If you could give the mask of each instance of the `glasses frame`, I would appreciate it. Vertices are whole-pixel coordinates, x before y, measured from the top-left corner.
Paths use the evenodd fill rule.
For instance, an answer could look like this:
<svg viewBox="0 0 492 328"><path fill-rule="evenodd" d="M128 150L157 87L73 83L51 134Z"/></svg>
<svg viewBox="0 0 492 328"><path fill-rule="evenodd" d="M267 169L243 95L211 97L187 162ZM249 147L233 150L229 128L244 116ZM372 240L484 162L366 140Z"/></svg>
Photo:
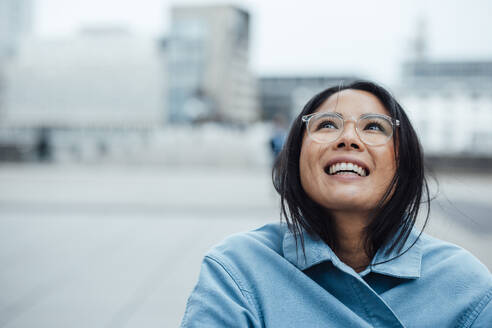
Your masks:
<svg viewBox="0 0 492 328"><path fill-rule="evenodd" d="M310 138L319 143L328 144L337 141L343 133L345 126L345 122L350 121L354 122L354 126L358 137L364 144L372 146L377 146L386 144L393 135L396 128L400 126L400 121L393 118L387 115L381 114L372 113L362 114L359 118L355 119L352 117L348 118L344 118L340 113L334 112L318 112L302 116L302 122L306 123L306 129ZM368 117L376 117L381 118L387 120L391 124L392 128L391 133L383 143L373 144L365 142L359 133L358 124L361 119L367 118ZM314 117L320 117L327 114L336 116L341 119L342 123L339 135L333 141L327 142L323 142L316 139L311 133L309 127L310 120Z"/></svg>

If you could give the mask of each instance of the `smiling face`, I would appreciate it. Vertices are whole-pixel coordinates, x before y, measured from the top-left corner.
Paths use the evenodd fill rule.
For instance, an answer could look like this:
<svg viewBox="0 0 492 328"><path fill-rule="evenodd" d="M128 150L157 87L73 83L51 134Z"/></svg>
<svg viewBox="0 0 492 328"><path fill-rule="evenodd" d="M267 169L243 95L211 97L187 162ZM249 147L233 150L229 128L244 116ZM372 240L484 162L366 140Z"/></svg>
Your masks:
<svg viewBox="0 0 492 328"><path fill-rule="evenodd" d="M354 212L368 212L375 208L387 189L396 171L395 154L392 137L385 144L376 146L366 145L357 135L354 121L346 121L343 132L338 139L330 143L319 143L309 136L307 131L304 133L300 157L300 167L301 185L311 199L331 212L343 211ZM381 114L388 115L388 112L376 96L366 91L348 89L337 93L325 100L315 112L336 112L340 114L346 119L352 118L356 121L363 114Z"/></svg>

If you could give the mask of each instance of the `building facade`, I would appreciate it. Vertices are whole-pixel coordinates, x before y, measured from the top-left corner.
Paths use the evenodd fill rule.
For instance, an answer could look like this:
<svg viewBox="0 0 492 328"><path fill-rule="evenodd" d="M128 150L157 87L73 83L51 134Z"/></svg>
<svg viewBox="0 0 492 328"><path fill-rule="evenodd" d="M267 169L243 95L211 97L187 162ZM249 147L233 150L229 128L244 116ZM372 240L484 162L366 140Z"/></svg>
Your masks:
<svg viewBox="0 0 492 328"><path fill-rule="evenodd" d="M33 41L26 45L14 62L9 66L6 100L7 113L5 119L9 125L63 127L156 125L163 122L164 114L164 86L161 57L157 41L133 35L123 28L110 27L86 29L76 36L62 39Z"/></svg>
<svg viewBox="0 0 492 328"><path fill-rule="evenodd" d="M165 98L164 61L159 42L153 39L138 36L121 27L108 26L85 29L73 37L51 40L33 40L25 45L8 67L5 92L4 111L0 127L0 143L17 144L24 148L35 147L44 143L51 145L54 151L68 158L95 158L113 151L130 153L130 148L141 148L150 131L162 125L165 120Z"/></svg>
<svg viewBox="0 0 492 328"><path fill-rule="evenodd" d="M492 157L492 61L439 61L417 60L405 63L398 93L400 98L406 109L418 132L427 155L448 156L481 156Z"/></svg>
<svg viewBox="0 0 492 328"><path fill-rule="evenodd" d="M32 23L32 0L0 0L0 122L2 122L5 109L5 90L7 82L6 79L6 71L11 62L19 52L23 41L31 35Z"/></svg>
<svg viewBox="0 0 492 328"><path fill-rule="evenodd" d="M0 58L6 58L15 56L19 49L22 40L30 34L32 26L32 0L0 0Z"/></svg>
<svg viewBox="0 0 492 328"><path fill-rule="evenodd" d="M171 13L172 21L169 39L167 45L169 85L168 97L169 101L169 121L173 123L180 123L206 120L245 123L255 121L258 117L257 95L256 91L255 80L250 68L250 17L247 11L231 6L196 6L174 7Z"/></svg>
<svg viewBox="0 0 492 328"><path fill-rule="evenodd" d="M271 120L278 115L290 120L298 115L308 100L317 93L329 87L346 83L355 80L355 77L345 76L265 76L260 79L259 86L260 84L261 116L262 120Z"/></svg>

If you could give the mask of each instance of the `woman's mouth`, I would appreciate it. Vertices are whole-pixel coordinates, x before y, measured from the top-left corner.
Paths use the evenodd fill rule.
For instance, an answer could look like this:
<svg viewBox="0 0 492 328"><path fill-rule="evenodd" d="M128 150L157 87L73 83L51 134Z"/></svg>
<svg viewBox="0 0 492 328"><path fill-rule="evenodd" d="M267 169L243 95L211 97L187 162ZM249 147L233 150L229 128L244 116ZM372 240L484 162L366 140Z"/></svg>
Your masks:
<svg viewBox="0 0 492 328"><path fill-rule="evenodd" d="M369 175L369 171L366 169L354 163L346 162L338 162L340 163L335 163L327 166L326 168L325 166L325 173L329 174L330 175L357 175L363 177Z"/></svg>

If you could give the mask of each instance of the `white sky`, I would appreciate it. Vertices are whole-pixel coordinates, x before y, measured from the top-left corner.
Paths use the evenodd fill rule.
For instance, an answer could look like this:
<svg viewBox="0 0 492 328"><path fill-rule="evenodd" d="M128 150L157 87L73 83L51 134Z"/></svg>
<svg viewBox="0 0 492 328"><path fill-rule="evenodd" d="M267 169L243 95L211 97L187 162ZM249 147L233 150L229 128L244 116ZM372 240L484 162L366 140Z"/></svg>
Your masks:
<svg viewBox="0 0 492 328"><path fill-rule="evenodd" d="M345 0L341 1L319 0L241 0L232 1L249 10L252 15L252 64L255 71L260 74L352 74L376 79L389 84L398 79L399 65L408 53L410 38L415 34L417 18L423 15L427 20L429 56L435 59L492 59L492 1L488 0L400 0ZM231 1L203 1L135 0L33 0L35 4L34 19L34 34L40 37L56 37L70 34L85 25L113 23L128 25L136 32L154 36L165 36L170 23L169 8L174 4L200 4L231 3Z"/></svg>

